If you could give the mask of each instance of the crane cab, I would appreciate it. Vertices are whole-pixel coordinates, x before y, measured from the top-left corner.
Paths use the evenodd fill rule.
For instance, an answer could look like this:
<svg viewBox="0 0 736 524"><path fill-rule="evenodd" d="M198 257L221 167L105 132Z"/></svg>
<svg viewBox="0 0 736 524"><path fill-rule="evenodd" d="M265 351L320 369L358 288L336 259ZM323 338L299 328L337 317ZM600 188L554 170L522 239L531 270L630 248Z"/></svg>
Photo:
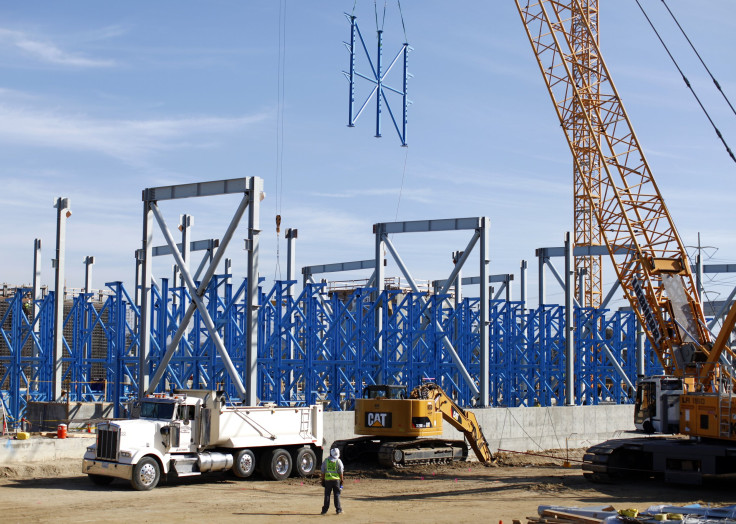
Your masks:
<svg viewBox="0 0 736 524"><path fill-rule="evenodd" d="M635 406L635 425L637 429L649 433L678 433L680 422L680 397L684 392L684 387L682 379L674 377L660 376L653 376L640 379L637 383L637 388Z"/></svg>

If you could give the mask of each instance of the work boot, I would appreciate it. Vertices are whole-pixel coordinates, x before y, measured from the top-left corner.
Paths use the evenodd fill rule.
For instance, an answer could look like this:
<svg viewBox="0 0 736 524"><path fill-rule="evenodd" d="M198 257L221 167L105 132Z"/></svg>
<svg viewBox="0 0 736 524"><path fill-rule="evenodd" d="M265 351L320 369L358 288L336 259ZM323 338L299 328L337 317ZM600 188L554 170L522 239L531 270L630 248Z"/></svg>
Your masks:
<svg viewBox="0 0 736 524"><path fill-rule="evenodd" d="M328 510L326 509L322 509L321 514L322 515L328 514L327 513Z"/></svg>
<svg viewBox="0 0 736 524"><path fill-rule="evenodd" d="M341 509L337 509L336 512L336 514L340 514L344 511Z"/></svg>

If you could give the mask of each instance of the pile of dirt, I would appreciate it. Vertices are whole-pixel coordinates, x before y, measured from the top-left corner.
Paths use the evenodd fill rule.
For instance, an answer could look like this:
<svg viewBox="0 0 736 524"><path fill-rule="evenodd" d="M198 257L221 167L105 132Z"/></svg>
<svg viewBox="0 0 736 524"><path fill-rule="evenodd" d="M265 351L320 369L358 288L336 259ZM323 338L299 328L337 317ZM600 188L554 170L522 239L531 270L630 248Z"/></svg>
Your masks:
<svg viewBox="0 0 736 524"><path fill-rule="evenodd" d="M559 467L569 463L570 467L579 467L582 462L583 456L586 450L582 448L576 449L556 449L533 452L531 451L525 452L500 451L494 455L496 459L495 464L499 466L512 467L539 467L550 466Z"/></svg>

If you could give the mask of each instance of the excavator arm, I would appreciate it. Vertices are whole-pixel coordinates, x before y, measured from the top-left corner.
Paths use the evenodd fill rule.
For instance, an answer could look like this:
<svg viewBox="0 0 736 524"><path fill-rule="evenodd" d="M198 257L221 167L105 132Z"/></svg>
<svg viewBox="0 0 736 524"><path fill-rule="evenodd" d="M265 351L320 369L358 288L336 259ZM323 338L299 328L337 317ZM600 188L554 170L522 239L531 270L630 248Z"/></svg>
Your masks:
<svg viewBox="0 0 736 524"><path fill-rule="evenodd" d="M409 396L413 399L426 399L434 401L435 410L442 413L444 419L463 434L479 460L484 463L492 462L494 458L474 413L462 409L435 383L427 383L415 388Z"/></svg>

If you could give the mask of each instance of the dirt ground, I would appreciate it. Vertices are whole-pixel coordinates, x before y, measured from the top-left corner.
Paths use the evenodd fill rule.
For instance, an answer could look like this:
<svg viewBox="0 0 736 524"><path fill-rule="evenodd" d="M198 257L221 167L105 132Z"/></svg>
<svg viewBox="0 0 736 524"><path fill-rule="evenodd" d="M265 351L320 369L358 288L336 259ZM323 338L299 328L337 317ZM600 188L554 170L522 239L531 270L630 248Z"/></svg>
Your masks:
<svg viewBox="0 0 736 524"><path fill-rule="evenodd" d="M263 481L256 477L244 481L223 473L168 482L149 492L135 492L126 481L117 480L108 487L96 487L80 472L81 461L62 461L34 466L0 467L0 520L4 523L51 522L191 522L210 523L247 521L284 523L341 519L346 522L369 523L398 523L415 522L442 523L475 522L511 524L513 518L527 523L526 517L536 515L538 505L579 506L609 504L617 509L633 507L643 509L656 503L683 504L698 502L719 505L736 503L736 482L711 482L701 487L666 486L654 481L620 484L594 484L584 480L578 462L582 455L581 449L569 452L572 468L563 467L566 451L543 452L546 456L501 454L497 465L489 467L476 463L418 467L392 471L357 465L346 467L346 480L343 492L343 515L336 515L333 507L325 517L320 515L323 491L317 478L301 479L293 478L283 482Z"/></svg>

